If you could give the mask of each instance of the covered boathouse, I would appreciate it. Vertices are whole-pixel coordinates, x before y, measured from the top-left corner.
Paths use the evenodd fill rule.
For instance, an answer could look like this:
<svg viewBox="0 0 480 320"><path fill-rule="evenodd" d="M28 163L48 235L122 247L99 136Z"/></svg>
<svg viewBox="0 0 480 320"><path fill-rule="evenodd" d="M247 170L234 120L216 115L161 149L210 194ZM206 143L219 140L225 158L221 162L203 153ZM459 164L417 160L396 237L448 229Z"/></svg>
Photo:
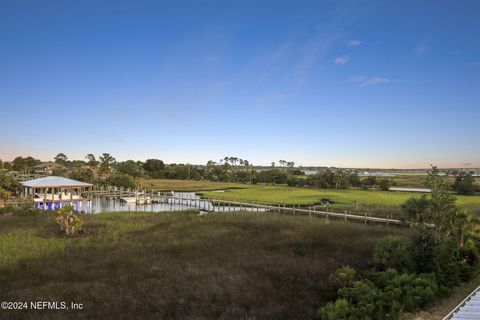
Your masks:
<svg viewBox="0 0 480 320"><path fill-rule="evenodd" d="M56 176L49 176L23 182L21 184L24 188L24 196L31 197L35 203L35 207L39 209L50 210L55 210L67 205L71 205L77 209L81 207L82 201L86 200L83 195L91 196L92 184Z"/></svg>

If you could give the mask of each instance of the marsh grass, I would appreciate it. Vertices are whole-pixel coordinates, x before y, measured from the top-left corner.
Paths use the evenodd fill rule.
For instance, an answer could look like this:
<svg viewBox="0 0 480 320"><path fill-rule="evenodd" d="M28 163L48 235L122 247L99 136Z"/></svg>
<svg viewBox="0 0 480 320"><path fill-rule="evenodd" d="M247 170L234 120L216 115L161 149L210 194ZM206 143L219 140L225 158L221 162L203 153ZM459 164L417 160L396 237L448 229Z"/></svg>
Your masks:
<svg viewBox="0 0 480 320"><path fill-rule="evenodd" d="M85 216L84 234L74 237L67 237L59 233L52 214L42 213L37 216L11 217L0 217L0 299L6 301L72 301L84 304L83 311L11 311L0 313L1 319L61 319L65 318L100 319L299 319L311 317L319 305L331 299L334 291L328 277L336 268L348 264L360 270L371 268L373 247L381 239L392 234L409 234L411 230L338 222L328 222L318 218L268 214L239 213L198 215L194 212L157 214L145 213L114 213Z"/></svg>
<svg viewBox="0 0 480 320"><path fill-rule="evenodd" d="M409 192L396 192L373 190L350 189L346 190L323 189L300 187L275 186L267 185L244 185L244 187L226 190L222 193L214 192L201 192L205 196L218 199L249 201L272 204L300 205L306 207L320 204L322 199L329 199L333 204L333 209L338 211L347 210L353 213L363 214L364 212L384 218L387 214L395 218L403 217L403 213L400 206L410 197L418 197L422 194ZM480 196L477 195L469 196L456 195L458 205L469 210L474 213L480 214Z"/></svg>

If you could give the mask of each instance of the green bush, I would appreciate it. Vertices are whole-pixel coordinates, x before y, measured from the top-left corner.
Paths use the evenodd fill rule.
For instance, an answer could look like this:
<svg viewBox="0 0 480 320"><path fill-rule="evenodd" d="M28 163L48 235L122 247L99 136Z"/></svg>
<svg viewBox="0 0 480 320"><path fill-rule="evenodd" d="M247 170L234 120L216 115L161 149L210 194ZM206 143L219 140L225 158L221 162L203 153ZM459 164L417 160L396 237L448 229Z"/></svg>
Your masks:
<svg viewBox="0 0 480 320"><path fill-rule="evenodd" d="M459 259L460 277L461 281L467 281L473 277L478 267L479 257L478 249L477 248L472 240L468 240L463 247L459 249Z"/></svg>
<svg viewBox="0 0 480 320"><path fill-rule="evenodd" d="M339 287L336 301L328 303L317 311L317 317L322 320L343 319L399 319L401 312L415 312L424 307L435 302L438 297L445 295L456 285L461 281L466 281L472 278L478 269L480 258L476 241L469 239L460 247L455 236L444 237L436 242L430 230L423 229L410 241L401 237L387 237L376 246L374 253L374 260L387 270L365 273L361 280L354 281L356 277L355 270L349 267L340 268L330 276L330 280Z"/></svg>
<svg viewBox="0 0 480 320"><path fill-rule="evenodd" d="M287 185L290 187L294 187L298 185L299 183L297 182L301 179L299 179L294 176L289 176L287 179Z"/></svg>
<svg viewBox="0 0 480 320"><path fill-rule="evenodd" d="M400 271L411 271L413 267L410 245L407 239L402 237L390 236L381 241L376 247L374 253L374 258L375 262L380 264L386 269L390 268L394 268Z"/></svg>
<svg viewBox="0 0 480 320"><path fill-rule="evenodd" d="M328 303L325 307L319 309L317 313L317 318L321 319L330 320L338 320L347 319L348 315L351 314L351 307L349 303L346 299L341 298L333 302Z"/></svg>
<svg viewBox="0 0 480 320"><path fill-rule="evenodd" d="M419 274L433 272L435 267L435 249L436 245L435 240L433 234L430 230L422 230L414 236L412 240L411 249L411 253L414 265L415 272Z"/></svg>
<svg viewBox="0 0 480 320"><path fill-rule="evenodd" d="M322 320L345 319L398 319L401 311L416 311L425 306L434 302L439 293L439 289L432 274L419 275L413 274L401 274L392 268L382 272L373 272L367 274L367 278L359 281L355 281L352 285L341 288L338 292L339 297L335 302L331 302L318 310L317 317Z"/></svg>
<svg viewBox="0 0 480 320"><path fill-rule="evenodd" d="M478 267L479 260L479 253L474 241L467 240L463 248L459 248L454 238L446 238L436 243L432 234L430 231L424 230L413 238L412 242L411 251L415 267L416 273L426 273L435 272L438 284L446 288L451 288L460 282L469 280L474 274Z"/></svg>
<svg viewBox="0 0 480 320"><path fill-rule="evenodd" d="M392 181L389 179L382 179L381 181L380 179L379 185L380 189L384 191L388 191L391 186L392 188Z"/></svg>
<svg viewBox="0 0 480 320"><path fill-rule="evenodd" d="M339 288L351 285L354 281L356 277L356 273L355 269L349 266L344 266L344 267L337 269L334 273L330 275L329 280L333 283Z"/></svg>
<svg viewBox="0 0 480 320"><path fill-rule="evenodd" d="M355 281L351 287L344 287L339 290L339 296L347 300L351 305L350 312L352 313L349 318L354 316L358 319L375 319L378 311L378 303L381 298L381 293L377 287L370 281L365 279L366 280Z"/></svg>
<svg viewBox="0 0 480 320"><path fill-rule="evenodd" d="M133 177L129 175L120 173L116 173L107 178L106 181L107 184L119 187L129 188L133 189L137 186L136 185Z"/></svg>
<svg viewBox="0 0 480 320"><path fill-rule="evenodd" d="M21 204L17 206L11 206L11 205L0 208L0 214L10 214L22 216L23 215L30 215L38 213L39 209L35 209L34 205L32 201L28 201Z"/></svg>
<svg viewBox="0 0 480 320"><path fill-rule="evenodd" d="M452 239L443 239L435 246L434 251L434 271L436 275L438 284L447 288L452 288L458 284L461 280L461 272L462 266L459 262L459 251L457 247L457 243Z"/></svg>

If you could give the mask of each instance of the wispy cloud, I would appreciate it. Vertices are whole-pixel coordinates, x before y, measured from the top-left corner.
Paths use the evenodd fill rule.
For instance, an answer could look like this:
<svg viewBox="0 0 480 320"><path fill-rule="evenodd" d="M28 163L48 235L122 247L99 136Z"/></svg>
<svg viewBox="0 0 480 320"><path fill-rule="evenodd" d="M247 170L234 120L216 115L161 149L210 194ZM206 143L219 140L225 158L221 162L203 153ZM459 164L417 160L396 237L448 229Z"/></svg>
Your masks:
<svg viewBox="0 0 480 320"><path fill-rule="evenodd" d="M353 82L358 83L363 87L366 86L384 84L392 82L392 80L387 78L375 76L373 77L359 76L357 77L351 77L349 80Z"/></svg>
<svg viewBox="0 0 480 320"><path fill-rule="evenodd" d="M337 34L331 34L327 35L321 34L320 35L313 37L304 45L299 54L299 58L294 68L293 75L294 81L296 87L301 87L308 79L312 71L313 66L317 63L320 57L323 56L330 46L338 39L339 35Z"/></svg>
<svg viewBox="0 0 480 320"><path fill-rule="evenodd" d="M356 47L361 45L362 43L362 41L355 39L351 39L346 42L346 45L349 47Z"/></svg>
<svg viewBox="0 0 480 320"><path fill-rule="evenodd" d="M431 46L430 41L430 37L426 36L419 41L417 45L414 49L413 51L415 55L420 56L426 55L430 49Z"/></svg>
<svg viewBox="0 0 480 320"><path fill-rule="evenodd" d="M348 56L343 55L338 57L334 60L334 62L335 64L342 65L346 64L349 60Z"/></svg>

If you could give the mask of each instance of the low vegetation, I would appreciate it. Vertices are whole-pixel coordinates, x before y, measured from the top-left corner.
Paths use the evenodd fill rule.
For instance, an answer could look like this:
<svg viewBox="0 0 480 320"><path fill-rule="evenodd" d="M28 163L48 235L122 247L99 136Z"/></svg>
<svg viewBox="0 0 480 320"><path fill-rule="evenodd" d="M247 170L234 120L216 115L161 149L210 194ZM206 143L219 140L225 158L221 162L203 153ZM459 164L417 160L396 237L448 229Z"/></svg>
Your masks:
<svg viewBox="0 0 480 320"><path fill-rule="evenodd" d="M71 317L82 319L127 319L138 318L179 319L288 319L313 318L318 307L334 297L335 284L327 279L333 271L344 265L350 265L360 272L370 269L373 263L373 248L384 238L392 235L410 237L410 230L340 222L330 223L323 219L273 214L240 213L199 215L195 212L155 214L147 213L112 213L84 216L83 234L71 237L61 233L55 223L55 214L42 212L34 215L16 216L0 216L0 277L2 299L13 301L72 301L85 304L83 311L3 311L2 316L18 319L48 319L57 318L66 313Z"/></svg>
<svg viewBox="0 0 480 320"><path fill-rule="evenodd" d="M203 195L211 198L222 199L246 201L283 205L299 205L307 207L316 205L319 206L326 201L329 202L332 209L341 211L346 209L350 212L362 214L366 212L383 217L388 214L396 218L402 217L403 213L400 206L412 197L419 197L418 193L404 192L375 191L356 189L342 190L309 188L303 187L274 186L270 185L240 185L239 188L225 190L225 192L202 192ZM473 213L480 214L480 196L457 196L457 204Z"/></svg>
<svg viewBox="0 0 480 320"><path fill-rule="evenodd" d="M426 178L427 185L433 192L427 197L409 199L403 207L418 230L416 235L410 239L394 236L383 239L376 247L374 254L377 270L367 272L355 280L353 276L347 277L350 281L340 282L336 300L328 303L318 310L317 317L322 320L349 319L399 319L402 312L415 312L436 302L438 298L446 295L462 281L468 281L478 273L480 260L479 250L480 244L480 221L456 206L455 199L449 192L449 181L445 176L441 176L434 166ZM348 274L343 267L333 275L356 275L356 271L348 269Z"/></svg>
<svg viewBox="0 0 480 320"><path fill-rule="evenodd" d="M193 180L184 180L162 179L145 179L142 181L138 181L138 184L145 188L149 190L158 191L177 191L192 192L196 191L219 190L223 190L235 188L242 188L246 186L245 184L230 183L214 182L206 180L197 181Z"/></svg>

